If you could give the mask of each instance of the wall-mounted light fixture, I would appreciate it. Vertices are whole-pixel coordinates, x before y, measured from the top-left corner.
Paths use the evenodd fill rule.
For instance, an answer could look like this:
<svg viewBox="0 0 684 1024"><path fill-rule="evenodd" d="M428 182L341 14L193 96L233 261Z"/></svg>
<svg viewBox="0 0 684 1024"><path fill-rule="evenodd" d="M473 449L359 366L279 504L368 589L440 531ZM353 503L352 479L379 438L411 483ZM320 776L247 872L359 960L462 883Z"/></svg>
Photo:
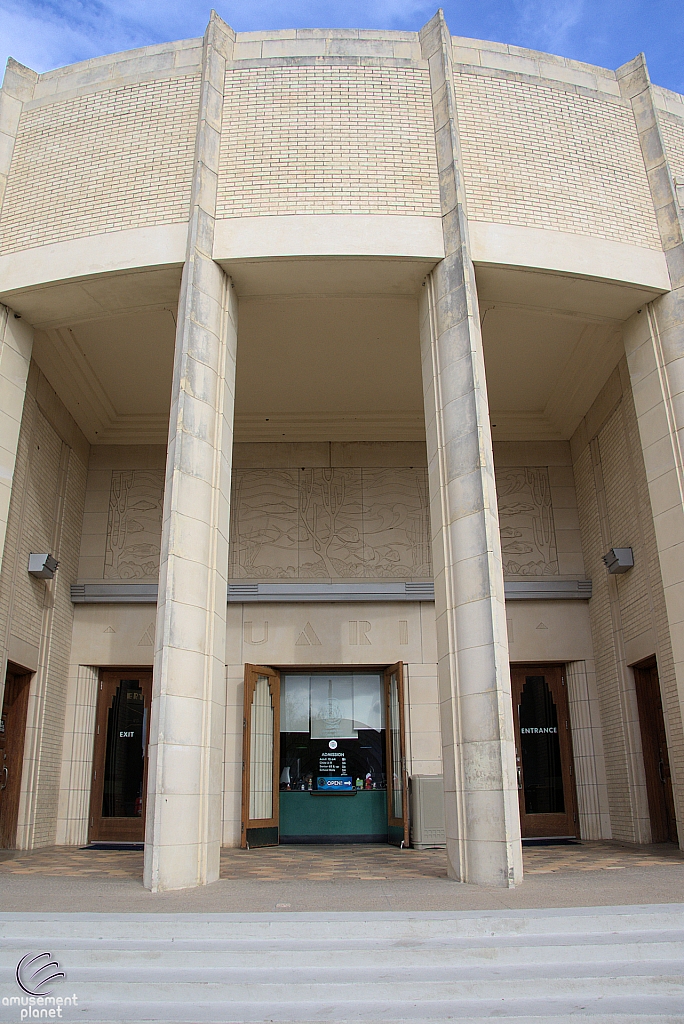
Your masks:
<svg viewBox="0 0 684 1024"><path fill-rule="evenodd" d="M630 546L623 548L612 548L607 554L603 556L603 560L610 574L621 574L625 573L634 566L633 550Z"/></svg>
<svg viewBox="0 0 684 1024"><path fill-rule="evenodd" d="M35 577L43 579L53 579L59 563L50 553L29 553L28 573Z"/></svg>

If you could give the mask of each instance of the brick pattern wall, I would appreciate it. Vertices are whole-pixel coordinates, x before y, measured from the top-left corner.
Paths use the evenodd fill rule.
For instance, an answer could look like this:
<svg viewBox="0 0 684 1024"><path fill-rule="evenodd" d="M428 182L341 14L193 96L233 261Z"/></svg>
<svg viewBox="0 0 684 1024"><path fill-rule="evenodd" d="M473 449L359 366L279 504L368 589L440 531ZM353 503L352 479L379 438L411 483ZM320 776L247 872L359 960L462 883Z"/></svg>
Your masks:
<svg viewBox="0 0 684 1024"><path fill-rule="evenodd" d="M684 788L684 739L654 528L633 400L630 391L624 391L621 399L596 434L605 499L605 513L611 546L632 546L635 564L628 574L615 577L620 624L625 645L651 628L656 639L658 663L665 717L669 724L668 740L672 772L681 793ZM633 842L637 837L630 788L630 749L640 748L638 714L631 685L626 693L625 679L630 680L629 670L621 670L611 610L609 578L602 560L606 545L602 540L599 501L590 445L585 446L577 458L574 465L585 564L594 586L590 614L605 751L607 780L613 838Z"/></svg>
<svg viewBox="0 0 684 1024"><path fill-rule="evenodd" d="M129 228L186 221L188 215L200 79L194 74L174 79L127 85L29 109L21 116L0 226L0 252L6 253L64 240Z"/></svg>
<svg viewBox="0 0 684 1024"><path fill-rule="evenodd" d="M301 213L318 214L340 213L440 215L440 209L428 71L422 68L363 66L347 65L330 66L298 65L239 69L227 71L217 214L219 218Z"/></svg>
<svg viewBox="0 0 684 1024"><path fill-rule="evenodd" d="M684 184L684 120L670 114L660 111L659 117L662 135L672 173L680 184Z"/></svg>
<svg viewBox="0 0 684 1024"><path fill-rule="evenodd" d="M0 578L0 639L6 647L10 634L41 650L42 664L32 679L28 712L22 790L25 795L24 812L20 811L18 842L22 848L54 844L61 768L64 718L73 614L69 585L76 579L87 465L81 455L64 442L39 405L36 395L39 372L33 363L24 408L8 524L7 553ZM30 551L53 551L61 564L51 585L29 576L26 570Z"/></svg>
<svg viewBox="0 0 684 1024"><path fill-rule="evenodd" d="M590 448L586 446L575 463L574 468L584 556L587 572L593 582L593 595L590 604L590 617L599 699L606 765L606 778L613 837L629 841L634 838L632 823L627 756L627 745L623 726L619 691L620 683L612 624L610 602L605 569L602 561L603 549L598 503Z"/></svg>
<svg viewBox="0 0 684 1024"><path fill-rule="evenodd" d="M616 103L541 84L533 84L508 78L455 73L455 82L469 217L474 220L521 225L605 238L660 250L660 241L632 112Z"/></svg>

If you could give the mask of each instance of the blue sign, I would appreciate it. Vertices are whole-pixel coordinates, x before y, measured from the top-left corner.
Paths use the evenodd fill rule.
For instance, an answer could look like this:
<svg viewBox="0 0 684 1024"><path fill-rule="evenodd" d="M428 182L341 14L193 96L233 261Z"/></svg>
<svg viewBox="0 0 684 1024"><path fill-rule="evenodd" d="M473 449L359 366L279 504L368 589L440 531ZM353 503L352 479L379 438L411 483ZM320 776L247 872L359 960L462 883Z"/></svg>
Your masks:
<svg viewBox="0 0 684 1024"><path fill-rule="evenodd" d="M317 787L318 791L349 791L354 789L352 776L319 776L317 779Z"/></svg>

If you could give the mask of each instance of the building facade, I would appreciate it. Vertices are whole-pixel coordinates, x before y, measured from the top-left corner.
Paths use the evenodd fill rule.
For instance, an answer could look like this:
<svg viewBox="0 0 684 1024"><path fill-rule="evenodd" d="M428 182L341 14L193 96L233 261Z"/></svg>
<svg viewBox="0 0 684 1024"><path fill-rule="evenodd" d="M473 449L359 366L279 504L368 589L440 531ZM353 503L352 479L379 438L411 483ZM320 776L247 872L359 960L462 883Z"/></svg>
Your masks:
<svg viewBox="0 0 684 1024"><path fill-rule="evenodd" d="M95 59L40 75L10 60L0 98L0 448L0 639L4 683L0 839L9 848L145 840L145 885L156 891L216 880L220 847L285 842L410 842L446 842L450 877L482 884L514 885L522 879L521 837L568 836L638 843L684 841L684 470L680 435L684 426L684 98L651 84L642 55L615 72L512 46L452 37L440 11L419 33L317 30L236 34L214 14L203 37ZM445 816L419 833L431 785Z"/></svg>

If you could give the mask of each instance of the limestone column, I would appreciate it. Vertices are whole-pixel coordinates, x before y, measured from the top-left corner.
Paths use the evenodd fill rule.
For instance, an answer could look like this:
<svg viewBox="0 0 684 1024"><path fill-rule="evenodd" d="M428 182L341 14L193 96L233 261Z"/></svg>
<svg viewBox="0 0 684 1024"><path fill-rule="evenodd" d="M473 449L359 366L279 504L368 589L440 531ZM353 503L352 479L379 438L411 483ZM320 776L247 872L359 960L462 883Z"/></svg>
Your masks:
<svg viewBox="0 0 684 1024"><path fill-rule="evenodd" d="M33 342L33 329L5 305L0 305L0 571L2 565L10 497L13 480L17 448ZM16 136L23 104L32 98L38 74L9 58L0 92L0 216L9 175ZM4 689L4 665L0 659L0 690Z"/></svg>
<svg viewBox="0 0 684 1024"><path fill-rule="evenodd" d="M423 56L429 64L440 187L445 257L426 280L421 308L421 342L432 526L442 740L443 749L448 872L451 878L483 885L514 886L523 876L502 564L485 373L474 272L470 253L454 94L450 36L441 10L420 33Z"/></svg>
<svg viewBox="0 0 684 1024"><path fill-rule="evenodd" d="M229 503L236 346L236 305L229 280L212 258L225 69L235 40L232 32L213 11L204 39L199 119L186 260L183 273L177 328L166 475L149 755L144 885L155 891L205 884L219 878L224 712Z"/></svg>
<svg viewBox="0 0 684 1024"><path fill-rule="evenodd" d="M647 477L662 578L680 707L684 719L684 461L683 457L684 435L684 211L680 205L668 158L664 132L644 56L642 54L616 71L622 95L631 105L636 125L671 283L671 291L647 304L626 323L624 332L625 346ZM676 801L680 809L684 806L684 792L677 793L677 764L673 775ZM680 843L684 849L684 825L679 820Z"/></svg>

